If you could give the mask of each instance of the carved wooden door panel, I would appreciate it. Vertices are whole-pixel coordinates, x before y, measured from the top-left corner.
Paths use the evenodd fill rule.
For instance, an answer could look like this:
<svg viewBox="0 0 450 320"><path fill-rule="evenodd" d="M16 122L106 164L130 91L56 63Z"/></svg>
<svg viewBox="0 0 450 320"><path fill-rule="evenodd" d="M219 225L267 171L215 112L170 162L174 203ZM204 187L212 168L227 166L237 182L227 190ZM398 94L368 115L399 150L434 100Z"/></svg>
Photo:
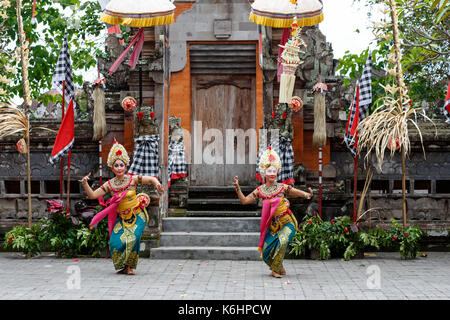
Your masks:
<svg viewBox="0 0 450 320"><path fill-rule="evenodd" d="M240 184L245 185L255 184L256 138L255 121L256 117L255 110L255 77L251 75L196 75L192 77L192 125L193 131L191 137L192 163L190 167L191 185L212 186L232 186L234 175L239 176Z"/></svg>

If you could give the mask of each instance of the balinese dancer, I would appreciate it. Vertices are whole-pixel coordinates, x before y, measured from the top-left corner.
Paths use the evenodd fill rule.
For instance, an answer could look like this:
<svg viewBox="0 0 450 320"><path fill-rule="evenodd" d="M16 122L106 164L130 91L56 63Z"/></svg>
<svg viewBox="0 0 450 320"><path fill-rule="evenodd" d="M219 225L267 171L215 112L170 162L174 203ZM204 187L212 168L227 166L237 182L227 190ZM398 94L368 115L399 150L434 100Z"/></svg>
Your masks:
<svg viewBox="0 0 450 320"><path fill-rule="evenodd" d="M234 179L234 183L239 199L242 204L249 204L261 198L263 202L261 221L260 240L258 250L262 252L261 256L265 263L270 267L272 277L280 278L287 273L283 266L284 257L289 244L298 229L298 225L295 217L289 207L289 202L286 196L302 197L310 200L314 192L309 187L309 193L294 188L290 185L276 182L278 173L281 167L281 162L278 154L269 147L262 155L259 164L260 172L264 174L265 183L257 188L247 196L244 196L240 189L237 175Z"/></svg>
<svg viewBox="0 0 450 320"><path fill-rule="evenodd" d="M115 140L108 155L107 164L115 174L115 177L107 181L99 188L93 191L88 183L90 173L81 180L80 180L89 199L97 199L110 192L112 196L107 203L108 207L94 216L90 224L90 229L108 214L108 220L110 240L110 252L115 269L120 273L131 275L135 274L133 269L136 269L140 250L140 240L148 220L146 208L150 201L149 197L144 192L136 196L136 187L140 184L153 184L161 196L164 190L162 186L155 177L133 175L126 172L130 162L128 154L125 148Z"/></svg>

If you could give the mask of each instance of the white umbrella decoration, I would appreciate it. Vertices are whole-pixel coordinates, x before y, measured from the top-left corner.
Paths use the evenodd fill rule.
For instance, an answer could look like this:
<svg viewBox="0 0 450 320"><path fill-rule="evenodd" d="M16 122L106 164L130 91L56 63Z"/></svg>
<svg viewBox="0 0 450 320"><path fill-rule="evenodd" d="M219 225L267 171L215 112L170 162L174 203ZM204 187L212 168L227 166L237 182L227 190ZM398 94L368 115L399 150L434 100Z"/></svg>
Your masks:
<svg viewBox="0 0 450 320"><path fill-rule="evenodd" d="M296 16L298 27L311 26L320 23L324 18L322 10L323 4L318 0L283 0L279 1L269 0L255 0L251 7L251 11L249 19L257 24L277 28L290 28Z"/></svg>
<svg viewBox="0 0 450 320"><path fill-rule="evenodd" d="M132 27L151 27L149 26L168 24L174 22L174 14L175 6L168 0L135 0L131 1L117 0L112 0L107 5L100 18L103 22L115 25L117 24L128 25Z"/></svg>

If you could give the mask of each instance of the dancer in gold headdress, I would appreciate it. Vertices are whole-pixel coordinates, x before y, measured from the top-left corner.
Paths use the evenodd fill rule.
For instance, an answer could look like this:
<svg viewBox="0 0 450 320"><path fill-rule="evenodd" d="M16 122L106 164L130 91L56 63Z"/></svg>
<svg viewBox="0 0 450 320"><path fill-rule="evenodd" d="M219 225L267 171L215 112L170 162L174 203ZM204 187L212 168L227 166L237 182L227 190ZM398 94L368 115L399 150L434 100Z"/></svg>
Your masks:
<svg viewBox="0 0 450 320"><path fill-rule="evenodd" d="M261 218L260 240L258 250L262 252L262 258L272 271L271 275L276 278L280 278L287 273L283 266L283 261L288 245L295 234L298 226L295 217L289 207L288 195L311 199L313 192L309 187L309 193L296 189L289 185L276 182L277 175L281 167L281 162L278 154L269 147L261 157L259 164L260 172L264 174L265 183L257 188L247 196L242 193L240 189L237 175L234 179L234 184L239 198L242 204L251 204L259 198L263 198L263 204Z"/></svg>
<svg viewBox="0 0 450 320"><path fill-rule="evenodd" d="M108 193L112 193L112 198L107 202L108 207L94 216L89 226L92 227L108 215L108 219L110 239L110 251L114 266L118 273L123 273L131 275L135 274L133 269L136 269L140 250L140 240L148 220L146 208L150 201L149 196L143 193L136 195L136 186L140 184L153 184L161 195L164 190L162 186L155 177L139 176L126 173L127 168L130 162L126 149L115 140L109 153L107 163L116 176L109 180L93 192L87 181L90 177L90 173L81 180L80 180L89 199L97 199Z"/></svg>

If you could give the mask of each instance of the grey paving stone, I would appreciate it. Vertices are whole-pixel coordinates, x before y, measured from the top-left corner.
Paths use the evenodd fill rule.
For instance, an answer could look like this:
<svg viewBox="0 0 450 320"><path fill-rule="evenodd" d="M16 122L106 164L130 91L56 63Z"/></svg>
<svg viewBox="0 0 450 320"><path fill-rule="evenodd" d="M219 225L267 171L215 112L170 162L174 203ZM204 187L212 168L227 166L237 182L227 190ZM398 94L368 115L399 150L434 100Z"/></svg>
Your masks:
<svg viewBox="0 0 450 320"><path fill-rule="evenodd" d="M409 261L400 260L398 253L377 253L376 257L348 261L334 260L323 261L305 260L285 260L284 264L288 275L280 279L269 277L270 271L262 261L202 260L161 260L140 258L135 276L116 275L110 259L80 259L76 262L71 259L58 259L50 254L27 260L17 253L0 253L0 287L9 293L2 299L29 300L33 299L44 300L87 300L91 299L110 300L201 300L205 299L216 300L232 299L237 300L280 300L287 299L310 300L407 300L450 299L450 280L448 276L448 266L450 262L450 253L430 252L427 257ZM368 276L365 271L372 265L377 265L380 269L380 289L370 289L367 285ZM79 289L70 288L70 281L72 274L68 270L79 267Z"/></svg>

